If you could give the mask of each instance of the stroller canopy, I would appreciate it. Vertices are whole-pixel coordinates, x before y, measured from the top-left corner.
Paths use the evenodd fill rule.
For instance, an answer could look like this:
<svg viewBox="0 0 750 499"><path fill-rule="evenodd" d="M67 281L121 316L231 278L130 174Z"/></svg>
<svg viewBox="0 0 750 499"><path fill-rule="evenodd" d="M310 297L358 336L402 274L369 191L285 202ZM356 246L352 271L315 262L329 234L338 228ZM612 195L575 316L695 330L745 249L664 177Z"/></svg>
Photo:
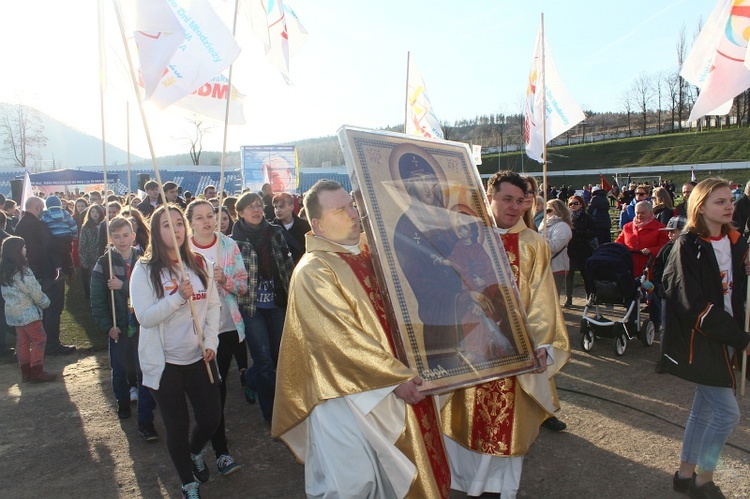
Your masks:
<svg viewBox="0 0 750 499"><path fill-rule="evenodd" d="M597 293L595 281L605 281L614 282L624 298L629 299L633 296L636 290L636 285L633 273L633 260L630 250L624 245L617 243L605 243L598 247L587 261L584 276L586 294Z"/></svg>

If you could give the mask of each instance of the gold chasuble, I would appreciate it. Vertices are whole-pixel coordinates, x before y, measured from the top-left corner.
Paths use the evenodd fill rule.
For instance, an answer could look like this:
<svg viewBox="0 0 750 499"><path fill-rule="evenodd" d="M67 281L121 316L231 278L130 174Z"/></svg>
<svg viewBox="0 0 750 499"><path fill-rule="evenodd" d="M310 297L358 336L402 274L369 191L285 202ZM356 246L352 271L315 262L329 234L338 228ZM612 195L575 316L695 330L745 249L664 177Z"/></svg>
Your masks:
<svg viewBox="0 0 750 499"><path fill-rule="evenodd" d="M307 252L297 266L293 275L278 363L272 435L283 440L301 462L305 461L307 430L306 420L316 406L332 399L398 385L415 377L416 373L395 358L391 334L364 236L360 242L361 253L357 256L341 246L308 233L306 237ZM440 426L432 396L418 404L408 405L391 393L389 403L397 407L403 417L401 430L393 445L416 466L416 475L406 497L418 498L447 498L450 492L450 473L440 432Z"/></svg>
<svg viewBox="0 0 750 499"><path fill-rule="evenodd" d="M529 330L534 346L551 345L554 362L544 373L514 376L455 391L442 410L442 426L444 434L469 450L479 453L502 457L524 456L538 435L540 424L560 407L552 378L569 359L570 349L567 331L550 267L550 252L546 243L539 234L530 229L521 220L501 237L528 317Z"/></svg>

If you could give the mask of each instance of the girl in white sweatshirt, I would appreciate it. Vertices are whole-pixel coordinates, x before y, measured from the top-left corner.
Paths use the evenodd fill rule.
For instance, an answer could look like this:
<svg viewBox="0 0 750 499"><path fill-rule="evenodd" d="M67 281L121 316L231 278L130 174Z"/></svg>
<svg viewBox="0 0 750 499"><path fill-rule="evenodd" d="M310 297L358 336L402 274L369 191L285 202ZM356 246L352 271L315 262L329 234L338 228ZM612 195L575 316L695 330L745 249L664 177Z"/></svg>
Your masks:
<svg viewBox="0 0 750 499"><path fill-rule="evenodd" d="M203 457L203 448L218 426L221 415L219 380L214 361L218 344L218 326L220 322L220 302L213 275L213 268L202 256L192 253L186 235L186 224L183 213L174 205L159 207L152 215L150 224L151 238L146 254L136 265L131 276L130 294L135 314L141 326L139 345L139 359L143 375L143 384L150 388L157 402L166 429L168 451L182 482L183 497L198 498L198 482L207 482L209 473ZM189 417L185 395L191 402L195 420L192 436L188 437ZM188 277L183 278L177 261L177 250L181 257ZM177 244L175 248L167 216L167 209L173 223ZM213 371L213 383L209 380L208 368ZM195 314L193 318L190 301Z"/></svg>

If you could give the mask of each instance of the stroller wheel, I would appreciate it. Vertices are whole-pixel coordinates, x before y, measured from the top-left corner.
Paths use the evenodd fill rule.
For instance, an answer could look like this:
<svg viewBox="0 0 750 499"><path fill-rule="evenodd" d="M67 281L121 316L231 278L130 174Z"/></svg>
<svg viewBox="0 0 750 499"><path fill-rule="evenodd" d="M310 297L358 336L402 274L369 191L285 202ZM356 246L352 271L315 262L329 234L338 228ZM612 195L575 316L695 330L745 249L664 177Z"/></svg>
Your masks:
<svg viewBox="0 0 750 499"><path fill-rule="evenodd" d="M643 323L640 333L640 337L642 344L646 347L650 347L653 343L655 335L655 327L652 321L648 320Z"/></svg>
<svg viewBox="0 0 750 499"><path fill-rule="evenodd" d="M615 352L618 356L622 356L625 352L627 348L628 337L626 333L623 332L617 336L615 344Z"/></svg>
<svg viewBox="0 0 750 499"><path fill-rule="evenodd" d="M586 352L590 352L592 350L595 340L595 336L591 328L586 330L582 331L581 344L582 349Z"/></svg>

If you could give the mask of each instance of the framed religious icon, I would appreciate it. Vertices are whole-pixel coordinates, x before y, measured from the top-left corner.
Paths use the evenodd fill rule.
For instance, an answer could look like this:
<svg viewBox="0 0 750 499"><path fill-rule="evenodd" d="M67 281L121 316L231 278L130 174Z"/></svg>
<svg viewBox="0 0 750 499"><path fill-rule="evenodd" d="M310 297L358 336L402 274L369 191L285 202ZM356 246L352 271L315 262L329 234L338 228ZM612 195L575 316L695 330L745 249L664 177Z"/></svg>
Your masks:
<svg viewBox="0 0 750 499"><path fill-rule="evenodd" d="M352 183L354 198L360 211L399 359L417 371L424 381L421 390L425 393L439 393L489 380L533 371L538 365L528 331L526 316L502 242L496 235L485 192L468 146L460 143L422 139L399 134L342 126L339 136Z"/></svg>

